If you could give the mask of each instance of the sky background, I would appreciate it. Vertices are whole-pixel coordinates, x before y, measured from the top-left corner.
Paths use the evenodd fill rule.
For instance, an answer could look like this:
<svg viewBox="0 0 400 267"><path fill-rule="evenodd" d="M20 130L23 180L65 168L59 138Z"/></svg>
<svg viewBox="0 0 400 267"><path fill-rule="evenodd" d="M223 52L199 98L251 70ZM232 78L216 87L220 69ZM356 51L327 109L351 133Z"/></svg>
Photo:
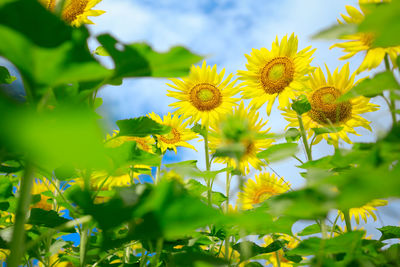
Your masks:
<svg viewBox="0 0 400 267"><path fill-rule="evenodd" d="M315 49L313 65L322 67L326 64L332 70L346 63L337 59L344 54L338 49L329 49L333 42L310 39L312 35L336 23L340 13L346 13L345 5L356 5L356 0L269 0L218 0L193 0L189 1L173 0L104 0L95 8L107 11L103 16L93 18L94 25L89 26L91 32L97 35L103 33L111 33L123 43L146 42L159 52L167 51L172 46L183 45L195 53L205 56L208 64L217 64L219 72L224 67L229 74L245 69L246 59L243 54L249 54L252 48L270 47L277 35L280 39L287 34L295 33L299 40L299 50L311 45ZM105 86L98 95L105 101L100 111L108 123L109 130L116 129L115 121L145 115L153 111L161 115L174 111L169 106L174 100L166 96L167 90L166 79L156 79L141 78L137 79L125 79L122 86ZM389 113L384 102L375 98L373 102L382 106L381 111L362 115L372 121L373 134L363 129L358 130L362 137L350 135L351 140L358 142L367 142L375 140L377 136L384 133L391 125ZM274 170L291 183L294 188L301 187L306 182L298 173L297 162L290 159L273 165ZM205 164L203 158L204 152L202 142L192 142L199 152L184 148L178 150L178 156L168 152L164 162L175 162L183 160L197 159L199 168L204 168ZM268 118L264 106L259 110L261 115L267 122L273 133L283 133L287 124L276 108ZM388 206L379 209L379 216L387 223L398 225L400 221L399 204L393 203ZM323 141L313 148L314 159L333 153L333 148ZM350 59L350 68L353 72L361 62L363 55L359 55ZM224 188L222 178L215 183L217 190ZM95 49L99 44L93 39L90 43L91 49ZM377 235L379 232L368 227L369 234ZM302 230L303 225L294 225L294 231ZM374 225L379 227L383 224L378 220ZM213 165L216 170L224 166ZM254 177L254 171L247 178ZM236 192L234 183L232 192ZM345 143L342 147L349 147ZM367 73L359 76L364 77Z"/></svg>

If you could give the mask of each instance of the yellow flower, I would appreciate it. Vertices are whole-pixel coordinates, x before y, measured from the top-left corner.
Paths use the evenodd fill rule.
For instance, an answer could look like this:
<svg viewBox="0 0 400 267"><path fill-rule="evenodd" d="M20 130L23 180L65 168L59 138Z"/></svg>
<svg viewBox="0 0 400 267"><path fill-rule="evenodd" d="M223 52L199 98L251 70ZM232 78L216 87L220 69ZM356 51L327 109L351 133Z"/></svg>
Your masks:
<svg viewBox="0 0 400 267"><path fill-rule="evenodd" d="M283 178L279 178L274 174L264 173L255 176L256 180L248 179L244 186L244 191L238 193L238 201L241 201L243 209L250 209L254 207L254 205L261 203L271 197L277 195L284 193L290 189L290 185L287 181L286 183Z"/></svg>
<svg viewBox="0 0 400 267"><path fill-rule="evenodd" d="M354 128L361 126L371 131L370 122L359 115L360 114L377 110L377 105L370 103L368 98L362 96L356 97L350 100L342 102L335 102L339 97L350 90L354 85L355 73L350 76L349 64L346 64L339 72L337 67L332 75L326 66L328 76L326 80L321 68L318 68L309 81L309 86L311 90L306 94L311 105L311 110L302 115L305 129L308 130L308 138L312 137L313 132L310 128L330 127L328 126L343 127L337 132L318 135L313 144L320 142L324 138L337 147L339 139L343 139L347 143L351 144L348 134L350 133L358 135ZM299 126L296 112L290 109L285 109L283 114L289 123L286 128Z"/></svg>
<svg viewBox="0 0 400 267"><path fill-rule="evenodd" d="M262 130L262 128L266 125L267 121L263 122L261 118L259 120L259 113L253 109L245 108L242 101L239 106L233 111L233 116L239 120L246 121L247 128L249 135L240 140L245 148L245 151L243 155L239 160L239 164L238 169L243 173L247 174L250 170L250 166L260 170L264 163L257 157L257 153L269 147L275 141L271 139L257 137L257 135L266 135L270 129ZM221 144L228 144L232 140L221 140L222 132L221 127L215 126L217 127L212 127L209 136L209 146L213 154ZM227 164L232 167L236 168L237 166L236 160L232 158L215 158L214 162Z"/></svg>
<svg viewBox="0 0 400 267"><path fill-rule="evenodd" d="M105 142L105 146L108 147L117 147L121 145L126 142L133 141L137 143L138 148L150 153L152 153L152 145L154 144L154 140L151 136L142 137L128 136L124 136L116 137L119 132L118 130L114 130L112 135L107 134Z"/></svg>
<svg viewBox="0 0 400 267"><path fill-rule="evenodd" d="M0 249L0 261L5 261L10 254L10 250L6 249Z"/></svg>
<svg viewBox="0 0 400 267"><path fill-rule="evenodd" d="M307 78L306 74L312 72L314 68L310 66L312 59L311 57L315 50L310 50L310 46L298 52L298 40L296 35L292 34L288 40L287 36L283 37L280 43L277 36L271 50L262 47L261 50L253 49L251 55L245 55L248 60L248 64L246 64L247 71L237 71L244 85L242 94L244 99L251 99L250 105L258 109L266 102L268 102L267 109L268 116L277 97L279 99L279 108L289 107L289 99L294 99L304 87L303 83Z"/></svg>
<svg viewBox="0 0 400 267"><path fill-rule="evenodd" d="M289 260L284 257L284 251L281 249L277 251L278 255L275 254L277 253L272 253L268 254L269 256L267 263L272 264L272 266L276 267L277 266L286 267L290 267L294 266L294 262L293 262ZM290 249L296 248L299 243L299 240L294 237L291 236L286 234L280 234L279 239L281 239L285 240L289 242L286 246L289 250ZM274 240L271 236L266 236L264 239L264 243L260 246L266 247L271 244ZM280 265L279 266L277 259L277 255L279 258Z"/></svg>
<svg viewBox="0 0 400 267"><path fill-rule="evenodd" d="M49 191L54 193L56 189L54 187L47 179L44 179L44 181L36 180L34 181L31 193L33 195L40 195L41 199L40 201L36 203L31 206L33 208L38 208L49 211L53 209L53 203L49 202L50 198L42 193L47 192Z"/></svg>
<svg viewBox="0 0 400 267"><path fill-rule="evenodd" d="M396 61L397 57L400 53L400 46L388 47L379 47L373 46L374 37L374 33L357 33L344 36L340 39L347 41L341 43L333 44L330 48L338 47L343 49L346 54L339 59L344 60L348 59L360 52L366 52L364 59L357 71L357 73L367 70L373 69L379 66L382 62L386 54L388 54L394 66L397 66ZM360 7L362 11L360 11L356 8L352 6L345 6L349 16L341 14L343 21L338 19L338 21L341 25L345 23L359 25L364 20L367 9L362 7L364 3L377 3L382 1L372 0L360 1ZM388 1L383 1L384 2L390 2Z"/></svg>
<svg viewBox="0 0 400 267"><path fill-rule="evenodd" d="M176 147L181 146L179 147L183 147L190 148L196 150L192 145L187 142L188 141L197 138L198 136L197 134L186 128L189 121L183 122L183 116L178 117L177 115L173 116L170 112L162 118L158 115L153 112L147 115L149 117L158 123L163 125L170 126L172 130L168 133L163 135L156 135L157 141L157 147L159 147L163 153L168 149L172 149L177 153Z"/></svg>
<svg viewBox="0 0 400 267"><path fill-rule="evenodd" d="M66 0L63 8L61 17L65 21L72 26L78 27L84 24L93 24L93 22L87 18L90 16L97 16L101 15L106 12L102 10L93 10L91 9L103 0ZM39 0L48 10L54 11L55 9L56 0Z"/></svg>
<svg viewBox="0 0 400 267"><path fill-rule="evenodd" d="M371 216L375 222L377 218L374 212L375 211L377 210L376 207L383 206L387 205L389 201L380 199L375 199L377 200L373 200L362 206L357 208L351 208L349 211L350 220L353 216L356 221L358 225L360 221L360 219L363 219L365 223L367 223L367 219ZM344 221L344 215L341 211L337 211L341 217L342 221Z"/></svg>
<svg viewBox="0 0 400 267"><path fill-rule="evenodd" d="M71 263L73 262L61 261L60 261L59 257L61 256L58 254L54 254L50 256L49 266L56 267L73 267L75 266ZM44 267L45 265L43 263L39 262L38 265L40 267Z"/></svg>
<svg viewBox="0 0 400 267"><path fill-rule="evenodd" d="M232 97L239 91L235 86L236 80L231 82L233 76L231 73L224 81L225 68L218 75L216 64L212 68L206 65L206 61L204 61L201 67L192 65L188 78L178 79L170 79L174 84L167 84L178 91L169 90L167 96L169 96L177 99L178 101L169 105L178 109L173 113L177 115L182 115L183 119L190 118L190 123L202 121L200 122L204 125L213 124L223 115L229 113L236 104L237 99Z"/></svg>

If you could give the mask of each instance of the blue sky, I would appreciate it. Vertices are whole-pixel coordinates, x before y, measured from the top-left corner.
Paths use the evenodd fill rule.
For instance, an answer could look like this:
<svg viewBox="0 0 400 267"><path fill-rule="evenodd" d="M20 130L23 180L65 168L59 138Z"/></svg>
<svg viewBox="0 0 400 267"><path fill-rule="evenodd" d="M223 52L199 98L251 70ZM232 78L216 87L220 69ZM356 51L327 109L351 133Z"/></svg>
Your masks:
<svg viewBox="0 0 400 267"><path fill-rule="evenodd" d="M317 49L314 55L313 66L327 66L331 69L343 66L345 62L338 60L342 53L339 49L329 50L330 42L310 39L313 34L335 23L340 13L345 13L345 5L356 5L357 0L273 0L269 1L261 0L213 0L182 1L178 0L144 0L140 1L124 0L104 0L96 8L108 11L103 15L92 20L97 24L89 27L93 34L110 32L124 43L139 42L147 42L160 52L168 50L170 46L183 45L196 53L205 56L208 64L217 64L219 70L226 67L227 73L234 73L245 68L246 61L244 54L249 54L252 48L270 47L276 36L281 37L294 32L299 37L299 50L310 45ZM167 88L166 79L126 79L121 87L110 86L103 88L99 95L105 101L101 112L109 122L110 129L115 127L115 120L144 115L152 111L162 115L172 111L168 105L174 101L166 96ZM373 101L382 106L381 110L370 114L366 114L366 118L372 121L373 133L360 129L362 137L350 136L353 141L371 141L390 127L390 117L383 102L378 99ZM275 170L295 187L301 187L305 181L299 176L295 160L287 160L273 165ZM167 161L177 161L185 159L199 159L199 167L204 167L202 143L193 142L199 153L186 149L179 149L177 157L172 153L168 154ZM273 132L283 133L286 123L277 110L267 117L264 106L260 110L261 116L266 119ZM380 214L383 219L398 225L400 219L400 214L395 211L394 205L380 209ZM323 142L314 148L314 159L334 152L333 148ZM350 67L353 72L362 60L362 54L350 60ZM216 187L223 189L223 180L216 182ZM98 45L94 40L90 44L93 49ZM375 225L380 226L379 220ZM249 177L253 177L254 171Z"/></svg>

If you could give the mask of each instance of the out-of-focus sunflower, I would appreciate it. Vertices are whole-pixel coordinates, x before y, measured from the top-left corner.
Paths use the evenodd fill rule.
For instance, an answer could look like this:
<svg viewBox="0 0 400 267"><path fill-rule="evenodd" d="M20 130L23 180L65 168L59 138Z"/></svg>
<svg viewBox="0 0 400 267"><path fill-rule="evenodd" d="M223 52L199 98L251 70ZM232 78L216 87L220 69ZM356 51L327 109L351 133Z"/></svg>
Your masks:
<svg viewBox="0 0 400 267"><path fill-rule="evenodd" d="M259 113L253 109L245 108L244 103L242 102L234 109L232 117L233 118L239 121L245 121L245 127L248 129L242 129L248 133L239 141L244 146L245 150L239 161L239 166L237 166L236 159L232 158L215 158L214 162L227 164L232 167L237 168L243 173L247 174L250 170L250 166L260 170L264 163L257 157L257 153L269 147L275 140L262 137L257 137L257 135L266 135L270 129L270 128L263 130L263 127L266 125L267 121L263 122L261 118L259 120ZM233 141L224 137L223 129L218 126L211 128L209 139L209 146L212 152L214 152L222 145L228 145ZM224 122L223 118L221 122L222 123Z"/></svg>
<svg viewBox="0 0 400 267"><path fill-rule="evenodd" d="M276 253L270 253L267 262L268 263L275 267L279 266L284 267L290 267L294 266L294 262L291 261L284 257L284 251L281 249L277 251L278 256ZM280 234L279 239L282 239L288 241L287 245L285 246L289 249L291 249L296 248L299 243L299 240L294 237L291 236L286 234ZM269 245L273 242L274 242L273 238L271 236L268 236L264 237L264 242L261 246L265 247ZM278 264L277 257L279 257L279 263L281 264Z"/></svg>
<svg viewBox="0 0 400 267"><path fill-rule="evenodd" d="M271 108L276 98L278 98L280 108L289 107L289 100L295 98L304 87L304 81L307 80L307 74L311 73L314 68L310 66L312 59L311 57L315 50L311 50L310 46L298 52L298 40L296 35L292 34L288 40L287 36L283 37L280 43L277 36L271 50L265 48L257 49L253 49L250 55L245 55L248 60L248 64L246 64L247 71L237 71L244 85L242 94L244 99L251 99L250 105L258 110L264 103L268 102L267 109L268 116L271 112Z"/></svg>
<svg viewBox="0 0 400 267"><path fill-rule="evenodd" d="M91 189L97 191L97 190L104 191L110 190L114 187L121 187L128 186L134 183L135 180L139 180L139 173L133 172L127 168L121 168L111 173L106 172L108 171L92 171L90 178L90 185ZM75 178L75 182L83 187L84 183L83 178Z"/></svg>
<svg viewBox="0 0 400 267"><path fill-rule="evenodd" d="M238 92L238 88L235 85L236 81L231 81L233 76L231 73L224 81L225 68L218 74L216 64L212 68L206 64L205 60L201 67L192 65L188 78L176 79L174 78L170 79L173 83L168 85L178 91L168 90L167 96L175 98L179 101L171 104L172 107L178 109L173 114L184 117L182 119L190 118L190 123L202 121L200 122L204 125L214 124L222 115L229 113L236 104L237 99L232 97Z"/></svg>
<svg viewBox="0 0 400 267"><path fill-rule="evenodd" d="M58 267L73 267L75 266L71 263L73 262L61 261L60 260L60 254L54 254L50 256L49 265L47 266ZM45 265L41 262L39 261L38 266L40 267L44 267Z"/></svg>
<svg viewBox="0 0 400 267"><path fill-rule="evenodd" d="M50 198L42 193L50 191L54 193L56 189L55 189L53 185L46 179L43 179L43 181L37 180L34 181L31 194L34 195L40 195L41 199L40 201L30 206L33 208L38 208L49 211L53 209L53 203L49 202Z"/></svg>
<svg viewBox="0 0 400 267"><path fill-rule="evenodd" d="M121 136L117 137L117 136L119 132L118 130L114 130L112 135L107 134L105 142L105 146L108 147L117 147L121 145L126 142L133 141L137 143L138 148L150 153L152 152L152 146L155 142L153 138L149 136L144 137L126 136Z"/></svg>
<svg viewBox="0 0 400 267"><path fill-rule="evenodd" d="M163 153L168 149L173 149L177 154L177 147L183 147L190 148L196 150L193 145L189 144L187 141L194 139L198 137L198 135L189 129L187 127L189 121L183 122L183 116L179 117L175 115L173 116L170 112L162 118L158 115L153 112L147 115L158 123L163 125L170 126L172 130L168 133L163 135L156 135L157 141L157 147L159 147Z"/></svg>
<svg viewBox="0 0 400 267"><path fill-rule="evenodd" d="M255 176L256 180L248 179L244 186L243 192L239 192L238 197L238 201L242 203L242 209L250 209L254 207L254 205L261 203L271 197L277 195L284 193L290 189L290 184L282 178L278 178L275 174L265 173L260 174Z"/></svg>
<svg viewBox="0 0 400 267"><path fill-rule="evenodd" d="M330 48L338 47L342 49L346 54L339 59L346 60L361 52L366 52L364 59L357 71L357 73L367 70L373 69L379 66L382 62L386 54L388 54L394 66L397 66L396 61L397 57L400 53L400 46L386 47L379 47L373 46L374 37L374 33L357 33L343 36L339 39L345 40L345 42L338 43L331 46ZM346 8L348 15L341 14L343 21L338 19L339 24L352 24L359 25L364 20L365 16L368 12L368 8L365 8L364 4L379 3L386 3L391 1L365 0L359 0L361 11L352 6L346 6Z"/></svg>
<svg viewBox="0 0 400 267"><path fill-rule="evenodd" d="M352 208L349 210L349 214L350 220L353 216L357 223L358 224L360 223L360 219L364 220L365 224L367 221L368 217L372 217L375 222L377 218L375 213L373 212L377 210L376 207L383 206L387 205L389 201L380 199L375 199L377 200L373 200L362 206L357 208ZM343 222L344 220L344 214L340 211L338 211L342 220Z"/></svg>
<svg viewBox="0 0 400 267"><path fill-rule="evenodd" d="M314 74L309 81L309 85L311 89L307 94L308 100L311 105L311 110L302 116L305 128L308 132L309 139L313 134L312 128L329 127L337 127L337 132L318 135L313 144L320 142L324 138L337 147L340 138L346 142L351 144L348 134L350 133L358 135L354 128L361 126L371 131L370 122L358 114L375 111L379 108L377 105L370 103L368 98L362 96L356 97L350 100L341 102L337 102L338 98L350 90L354 85L355 73L350 76L349 64L347 64L339 71L337 67L332 75L326 66L327 74L327 80L320 67ZM285 109L283 114L285 118L289 123L286 127L298 127L299 125L296 112L291 109Z"/></svg>
<svg viewBox="0 0 400 267"><path fill-rule="evenodd" d="M99 16L106 12L102 10L93 10L91 9L103 0L66 0L63 8L61 16L63 20L72 26L78 27L84 24L93 24L93 22L87 18L90 16ZM39 0L45 7L51 11L55 10L57 0Z"/></svg>

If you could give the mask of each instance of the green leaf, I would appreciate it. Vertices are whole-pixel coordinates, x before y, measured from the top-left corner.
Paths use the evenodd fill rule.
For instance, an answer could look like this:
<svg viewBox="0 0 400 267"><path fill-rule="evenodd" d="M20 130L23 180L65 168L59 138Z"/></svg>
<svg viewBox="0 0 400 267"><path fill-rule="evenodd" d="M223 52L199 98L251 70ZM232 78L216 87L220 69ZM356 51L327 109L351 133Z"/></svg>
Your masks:
<svg viewBox="0 0 400 267"><path fill-rule="evenodd" d="M2 66L0 66L0 84L11 84L12 82L16 80L16 77L10 75L8 69Z"/></svg>
<svg viewBox="0 0 400 267"><path fill-rule="evenodd" d="M0 55L12 62L18 69L24 79L25 90L28 90L28 96L38 101L48 90L48 88L67 83L86 81L102 80L110 74L108 70L102 66L93 58L88 49L87 45L88 31L85 27L75 28L69 27L62 21L43 7L39 2L30 0L32 1L16 1L0 6L0 36L2 36L2 42L0 42Z"/></svg>
<svg viewBox="0 0 400 267"><path fill-rule="evenodd" d="M37 208L32 208L30 214L29 221L28 219L28 224L29 224L53 228L57 227L70 221L70 220L67 219L62 217L55 211L51 210L49 211ZM74 228L73 230L72 228L71 232L75 232Z"/></svg>
<svg viewBox="0 0 400 267"><path fill-rule="evenodd" d="M396 89L397 91L400 87L392 73L393 72L388 71L382 72L377 74L372 78L365 79L355 86L349 91L338 99L338 101L346 101L352 98L359 96L373 97L381 94L386 90L392 90Z"/></svg>
<svg viewBox="0 0 400 267"><path fill-rule="evenodd" d="M171 131L171 127L160 124L156 122L150 118L145 116L135 118L131 119L119 120L116 123L120 130L117 136L131 136L144 137L150 135L156 135L154 134L160 135L165 134Z"/></svg>
<svg viewBox="0 0 400 267"><path fill-rule="evenodd" d="M312 36L312 39L316 39L333 40L339 39L344 36L347 35L353 34L357 32L357 25L351 24L336 24L332 26L323 30Z"/></svg>
<svg viewBox="0 0 400 267"><path fill-rule="evenodd" d="M5 200L12 196L13 196L12 189L13 191L13 186L10 180L6 177L2 177L0 180L0 200Z"/></svg>
<svg viewBox="0 0 400 267"><path fill-rule="evenodd" d="M137 44L125 45L120 43L110 35L106 34L98 36L98 40L105 49L97 49L97 53L101 55L109 54L112 58L115 64L115 72L113 78L134 77L152 76L153 77L170 77L185 76L189 71L191 65L201 60L202 57L195 55L185 48L181 47L173 47L168 52L162 53L155 52L151 47L146 44L141 43ZM120 45L121 49L116 48Z"/></svg>
<svg viewBox="0 0 400 267"><path fill-rule="evenodd" d="M400 227L394 226L385 226L381 228L377 228L382 234L381 238L379 240L381 241L394 238L400 238Z"/></svg>
<svg viewBox="0 0 400 267"><path fill-rule="evenodd" d="M207 129L202 126L202 125L197 123L190 129L194 132L199 134L204 137L207 133Z"/></svg>
<svg viewBox="0 0 400 267"><path fill-rule="evenodd" d="M348 232L335 238L323 240L317 237L313 237L302 241L297 247L291 250L286 252L288 256L295 255L302 255L300 256L314 255L318 254L322 246L325 253L351 253L355 250L361 246L361 242L364 232L362 231L355 231L351 232Z"/></svg>
<svg viewBox="0 0 400 267"><path fill-rule="evenodd" d="M257 155L258 158L267 160L268 162L272 162L281 160L285 159L294 155L298 152L298 144L296 143L282 143L284 144L280 144L274 145L261 152L260 151Z"/></svg>
<svg viewBox="0 0 400 267"><path fill-rule="evenodd" d="M174 163L164 164L165 167L170 168L177 168L184 167L197 168L197 160L189 160L185 161L179 162Z"/></svg>
<svg viewBox="0 0 400 267"><path fill-rule="evenodd" d="M151 166L160 166L162 156L160 155L147 152L138 148L135 141L128 141L117 147L107 148L106 151L107 155L113 160L114 166L115 168L122 167L132 164L139 164Z"/></svg>
<svg viewBox="0 0 400 267"><path fill-rule="evenodd" d="M173 261L176 266L181 267L200 267L221 266L226 266L227 263L226 263L224 259L215 257L209 254L202 252L178 252L180 253L176 253L172 254Z"/></svg>
<svg viewBox="0 0 400 267"><path fill-rule="evenodd" d="M301 95L297 100L293 101L292 108L298 115L301 115L311 110L311 105L308 100L306 96L305 95Z"/></svg>
<svg viewBox="0 0 400 267"><path fill-rule="evenodd" d="M314 132L316 136L323 134L330 133L336 133L342 130L344 128L342 127L335 127L331 126L333 127L328 127L312 128L312 129Z"/></svg>
<svg viewBox="0 0 400 267"><path fill-rule="evenodd" d="M301 136L300 131L296 128L290 128L286 131L285 136L285 138L287 142L295 142L299 140Z"/></svg>
<svg viewBox="0 0 400 267"><path fill-rule="evenodd" d="M377 6L369 12L359 26L358 29L361 32L374 33L373 45L376 47L381 47L400 46L400 37L397 32L400 32L400 23L398 19L400 16L400 1L391 1L393 2Z"/></svg>
<svg viewBox="0 0 400 267"><path fill-rule="evenodd" d="M206 186L195 180L191 179L189 179L186 183L185 187L187 188L190 193L196 196L201 197L202 197L205 202L206 200L207 195L206 193L208 190L207 186ZM212 204L219 206L227 199L225 195L219 192L215 192L213 190L211 194L212 198Z"/></svg>
<svg viewBox="0 0 400 267"><path fill-rule="evenodd" d="M240 252L240 260L243 261L247 260L257 255L262 254L274 252L280 249L284 248L285 244L289 243L288 242L284 240L275 240L270 244L266 247L261 247L256 244L253 242L248 241L240 242L232 246L233 249L239 252ZM242 246L246 246L250 253L246 256L242 253L241 252L241 248Z"/></svg>
<svg viewBox="0 0 400 267"><path fill-rule="evenodd" d="M232 144L221 146L217 148L215 154L214 152L214 157L227 157L236 159L240 159L245 152L246 150L245 146L241 143L234 143Z"/></svg>

